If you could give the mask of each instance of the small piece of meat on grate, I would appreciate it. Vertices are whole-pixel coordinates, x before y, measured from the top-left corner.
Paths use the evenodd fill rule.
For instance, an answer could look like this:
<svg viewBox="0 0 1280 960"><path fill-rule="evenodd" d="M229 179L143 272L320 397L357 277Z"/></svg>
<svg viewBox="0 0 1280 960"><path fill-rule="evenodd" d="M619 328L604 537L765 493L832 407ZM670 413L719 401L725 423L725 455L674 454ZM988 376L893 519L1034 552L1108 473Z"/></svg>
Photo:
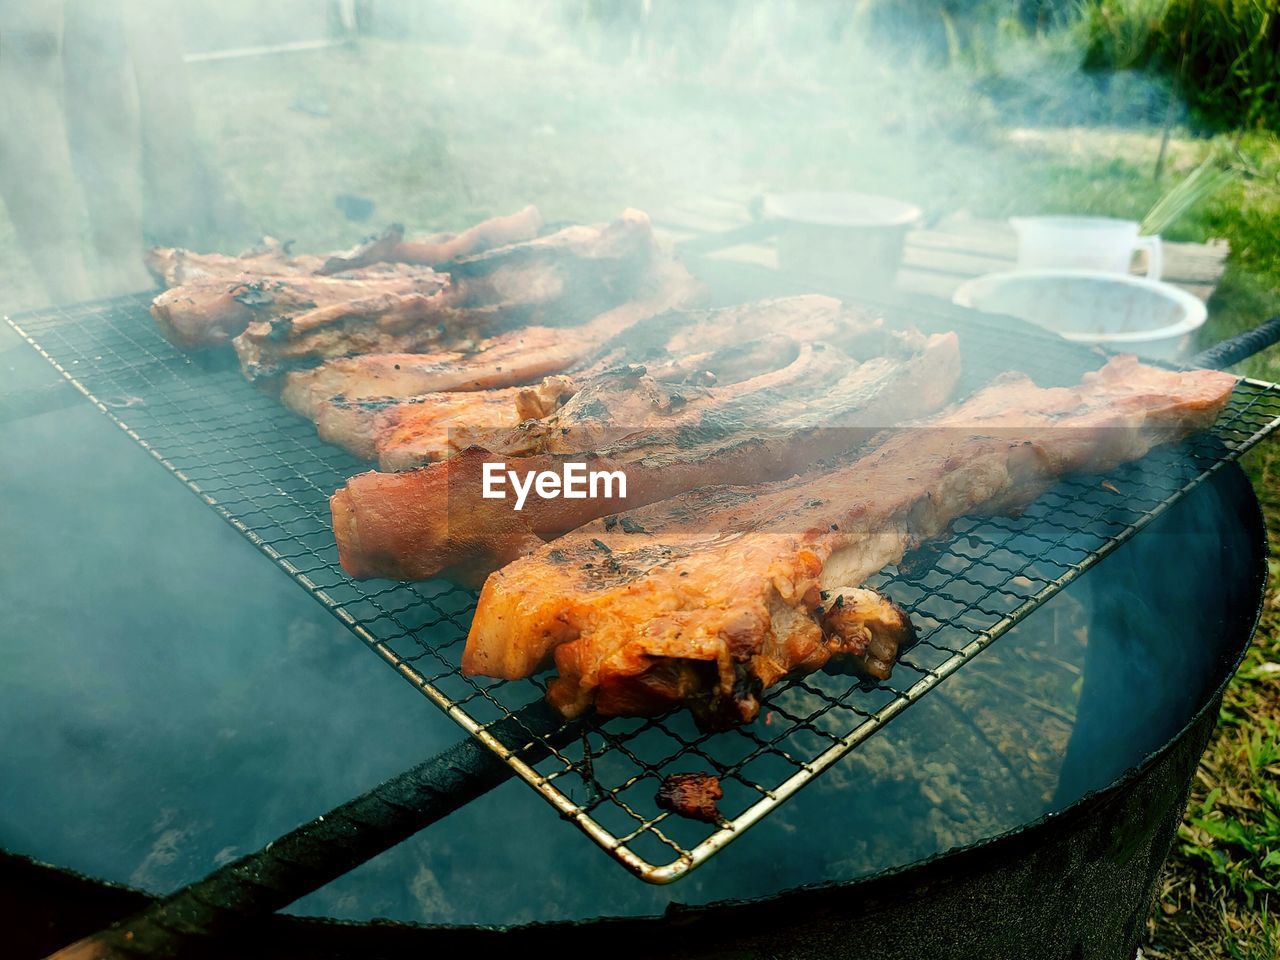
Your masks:
<svg viewBox="0 0 1280 960"><path fill-rule="evenodd" d="M552 660L559 674L548 683L548 700L569 718L594 707L601 714L653 714L687 706L703 727L718 728L754 720L764 691L787 676L810 673L848 656L862 656L889 665L888 651L875 638L894 640L894 612L868 597L864 612L832 613L822 596L846 595L921 541L940 538L961 516L1016 514L1068 473L1108 470L1210 426L1228 402L1237 378L1217 371L1170 372L1119 356L1072 388L1039 388L1023 375L1005 375L945 413L889 433L861 457L843 464L758 487L709 487L626 514L644 532L630 533L597 520L491 575L482 589L462 659L463 672L511 679L531 675Z"/></svg>
<svg viewBox="0 0 1280 960"><path fill-rule="evenodd" d="M718 801L723 799L723 791L718 777L704 773L669 774L662 780L656 798L657 805L680 816L718 825L723 819L718 808Z"/></svg>

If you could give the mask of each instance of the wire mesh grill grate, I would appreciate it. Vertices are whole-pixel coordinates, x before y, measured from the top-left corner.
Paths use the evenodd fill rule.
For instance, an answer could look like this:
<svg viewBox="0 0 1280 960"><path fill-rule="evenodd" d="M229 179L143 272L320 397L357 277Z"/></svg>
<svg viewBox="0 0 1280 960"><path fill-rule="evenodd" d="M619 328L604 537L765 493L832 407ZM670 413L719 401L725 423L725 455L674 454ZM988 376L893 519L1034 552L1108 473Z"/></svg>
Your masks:
<svg viewBox="0 0 1280 960"><path fill-rule="evenodd" d="M1099 477L1076 477L1059 484L1018 518L963 519L926 569L914 572L889 568L872 582L908 610L919 631L920 641L900 658L891 681L875 683L821 673L783 683L767 693L761 721L726 732L701 733L686 715L583 723L580 733L519 708L542 699L541 680L510 682L460 676L459 663L476 593L445 582L352 581L340 568L330 526L327 497L366 464L318 440L314 428L244 381L230 356L188 357L160 338L147 312L149 294L9 317L10 324L123 429L255 544L458 723L498 752L528 783L638 876L652 882L670 882L701 863L925 694L1038 606L1215 471L1257 442L1280 423L1280 388L1244 380L1214 430L1181 447L1158 449L1143 461ZM914 318L925 328L956 328L961 334L968 390L1004 369L1022 369L1043 384L1070 382L1098 364L1098 356L1054 338L1010 338L1008 331L961 317L923 312ZM714 772L724 789L719 826L680 818L656 806L661 779L675 772ZM492 725L513 715L522 742L496 737Z"/></svg>

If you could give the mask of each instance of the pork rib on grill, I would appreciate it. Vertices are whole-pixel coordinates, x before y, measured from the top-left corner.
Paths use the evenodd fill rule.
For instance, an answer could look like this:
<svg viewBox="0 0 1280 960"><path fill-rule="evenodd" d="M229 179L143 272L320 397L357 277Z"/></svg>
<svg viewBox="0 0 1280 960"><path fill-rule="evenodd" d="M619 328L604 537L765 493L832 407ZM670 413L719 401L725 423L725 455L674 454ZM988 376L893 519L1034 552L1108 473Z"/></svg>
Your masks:
<svg viewBox="0 0 1280 960"><path fill-rule="evenodd" d="M295 276L312 274L324 263L324 257L311 255L292 255L288 244L271 237L264 237L258 246L238 255L199 253L181 248L154 247L146 255L146 266L165 287L170 288L201 280L234 280L246 276Z"/></svg>
<svg viewBox="0 0 1280 960"><path fill-rule="evenodd" d="M471 446L501 451L507 456L587 449L606 434L627 423L625 411L648 417L651 404L665 412L666 426L672 428L673 404L682 404L684 413L693 414L698 400L710 399L706 384L733 384L752 377L741 370L754 357L757 371L784 356L795 362L802 352L809 358L813 349L776 336L748 344L657 363L648 371L640 365L610 366L607 362L576 374L547 377L539 384L485 391L426 394L405 400L331 401L323 403L315 419L321 437L365 458L377 460L381 470L394 472L417 468L455 455ZM541 426L532 422L552 417L580 390L590 399ZM610 414L602 419L594 412L604 407ZM608 400L620 397L621 402L609 405Z"/></svg>
<svg viewBox="0 0 1280 960"><path fill-rule="evenodd" d="M1017 513L1066 473L1105 470L1210 426L1228 401L1236 378L1214 371L1172 372L1145 366L1130 356L1113 359L1074 388L1041 389L1021 374L1002 377L957 407L909 428L892 432L868 453L845 465L754 488L711 487L580 528L490 576L480 596L462 661L464 673L506 678L526 677L551 660L559 673L549 684L548 699L568 717L593 707L602 714L648 714L686 705L706 727L750 722L759 711L761 691L789 675L813 672L832 660L862 656L889 666L892 646L906 637L909 625L862 587L866 579L924 540L941 537L961 515Z"/></svg>
<svg viewBox="0 0 1280 960"><path fill-rule="evenodd" d="M789 476L819 459L847 451L886 427L936 410L948 400L959 376L959 351L954 334L929 337L897 333L898 354L854 360L837 346L821 343L805 344L794 361L779 370L720 388L676 387L655 380L638 367L618 371L585 384L558 412L495 437L490 449L471 447L448 460L402 474L366 473L352 478L330 501L343 568L354 576L422 579L443 573L468 583L559 535L605 513L653 502L709 483L752 483ZM520 475L559 468L569 461L586 463L588 470L625 470L627 482L625 499L530 498L518 512L513 502L482 497L484 463L498 463ZM881 326L856 315L849 318L849 343L883 337Z"/></svg>
<svg viewBox="0 0 1280 960"><path fill-rule="evenodd" d="M544 224L538 209L531 205L513 214L485 220L457 234L442 233L420 238L405 239L401 225L393 225L382 234L368 239L351 250L330 255L315 272L322 275L340 273L376 263L391 262L434 266L499 247L535 238Z"/></svg>
<svg viewBox="0 0 1280 960"><path fill-rule="evenodd" d="M486 220L457 235L441 234L419 239L405 239L398 224L350 251L325 257L291 255L287 245L266 237L261 246L238 256L194 253L180 248L153 248L146 257L149 268L170 290L156 298L152 311L166 339L186 349L223 345L244 331L250 323L355 301L369 303L381 295L439 294L451 278L428 267L535 237L543 222L535 207L528 207L514 215ZM454 286L445 300L453 308L469 307L495 297L493 280Z"/></svg>
<svg viewBox="0 0 1280 960"><path fill-rule="evenodd" d="M236 278L210 277L195 279L157 295L150 310L164 336L172 343L187 350L228 344L251 323L282 315L295 315L386 294L395 297L436 295L447 286L448 276L416 268L411 271L388 270L335 277L242 275Z"/></svg>
<svg viewBox="0 0 1280 960"><path fill-rule="evenodd" d="M236 279L246 275L271 276L330 275L355 271L376 264L398 263L431 266L533 238L542 227L542 218L536 207L529 206L514 214L485 220L458 234L439 233L420 238L405 238L403 228L397 225L347 251L326 256L293 254L288 243L269 236L263 238L259 245L238 255L199 253L181 248L153 247L146 256L146 266L165 287L170 288L205 279Z"/></svg>

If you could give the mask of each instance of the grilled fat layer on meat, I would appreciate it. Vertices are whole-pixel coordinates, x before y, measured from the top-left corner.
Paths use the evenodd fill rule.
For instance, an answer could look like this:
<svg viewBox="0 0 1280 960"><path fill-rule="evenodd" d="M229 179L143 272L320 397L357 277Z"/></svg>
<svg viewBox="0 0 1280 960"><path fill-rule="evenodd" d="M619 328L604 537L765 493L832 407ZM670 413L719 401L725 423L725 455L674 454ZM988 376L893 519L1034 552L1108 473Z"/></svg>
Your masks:
<svg viewBox="0 0 1280 960"><path fill-rule="evenodd" d="M557 233L455 260L447 266L451 284L434 295L381 293L364 299L251 323L233 342L247 379L272 378L291 369L312 366L325 359L363 354L408 353L445 349L472 351L476 343L493 334L531 324L567 327L635 297L657 252L648 216L629 209L618 219L606 225L567 227Z"/></svg>
<svg viewBox="0 0 1280 960"><path fill-rule="evenodd" d="M593 707L602 714L647 714L687 705L707 727L752 721L760 707L761 692L784 677L818 670L834 659L860 656L889 665L891 647L909 631L872 597L856 596L833 605L921 541L941 537L958 516L1018 512L1066 473L1105 470L1142 457L1154 446L1206 429L1226 405L1236 378L1214 371L1172 372L1145 366L1132 357L1115 358L1076 387L1043 389L1019 374L1002 377L956 408L889 435L868 453L848 464L757 488L713 487L588 525L491 575L483 588L462 659L465 674L524 678L552 660L558 672L548 688L548 699L568 717Z"/></svg>
<svg viewBox="0 0 1280 960"><path fill-rule="evenodd" d="M482 390L535 383L544 377L579 369L608 349L610 341L672 309L694 303L703 297L703 288L680 263L666 258L655 258L644 272L634 298L604 311L583 325L563 328L529 327L491 337L475 345L474 350L443 350L419 354L376 354L331 360L311 369L291 372L283 377L282 398L289 408L308 418L317 419L325 403L336 397L348 401L406 398L433 393Z"/></svg>
<svg viewBox="0 0 1280 960"><path fill-rule="evenodd" d="M710 483L753 483L789 476L819 459L848 451L886 427L936 410L949 399L959 376L959 352L954 334L929 337L901 334L904 357L877 356L859 363L834 346L818 343L803 346L795 360L781 369L722 388L675 387L655 381L640 368L624 370L582 388L558 412L497 437L492 451L474 446L448 460L402 474L364 473L353 478L330 499L335 531L343 567L354 576L421 580L441 573L474 583L488 572L597 516L660 500ZM585 463L590 471L625 471L627 496L616 499L529 498L517 512L512 501L483 498L484 464L497 463L520 476L559 468L568 461Z"/></svg>

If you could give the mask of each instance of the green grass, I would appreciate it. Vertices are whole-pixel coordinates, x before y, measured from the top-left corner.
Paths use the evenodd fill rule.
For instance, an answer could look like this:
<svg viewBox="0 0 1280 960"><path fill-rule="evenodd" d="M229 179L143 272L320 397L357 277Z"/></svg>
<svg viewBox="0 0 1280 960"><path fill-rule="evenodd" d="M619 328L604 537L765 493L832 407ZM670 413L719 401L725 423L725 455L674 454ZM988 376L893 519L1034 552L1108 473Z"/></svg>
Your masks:
<svg viewBox="0 0 1280 960"><path fill-rule="evenodd" d="M1247 960L1273 960L1280 955L1280 589L1280 551L1273 542L1269 592L1255 644L1228 689L1221 709L1218 729L1199 766L1189 807L1166 871L1158 908L1150 920L1145 954L1150 958L1243 958ZM1276 456L1270 449L1253 454L1249 463L1271 531L1280 523L1280 476L1275 476Z"/></svg>
<svg viewBox="0 0 1280 960"><path fill-rule="evenodd" d="M1090 45L1090 60L1099 67L1146 67L1177 77L1196 119L1212 128L1266 126L1273 130L1280 129L1280 12L1272 0L1094 0L1086 5L1080 26Z"/></svg>
<svg viewBox="0 0 1280 960"><path fill-rule="evenodd" d="M872 60L843 62L821 78L777 57L740 61L732 73L708 67L698 74L645 64L613 69L559 50L538 59L370 41L355 50L203 65L192 69L198 120L213 160L259 230L295 240L300 250L341 247L391 219L417 229L451 228L536 201L549 219L599 219L629 205L656 209L723 188L860 189L913 199L937 217L963 207L984 216L1057 211L1141 218L1164 192L1214 149L1237 147L1241 176L1166 232L1172 240L1228 239L1232 252L1202 337L1209 344L1280 311L1280 139L1251 132L1234 144L1174 136L1163 181L1151 178L1161 135L1153 128L1007 128L1000 108L954 74L888 73ZM1273 590L1256 645L1228 693L1218 734L1206 755L1148 939L1147 956L1276 958L1280 936L1279 862L1280 601ZM0 285L5 310L41 302L9 225L0 216ZM1270 447L1251 457L1250 470L1274 526L1280 515L1280 456ZM369 224L347 222L332 201L342 191L364 194L378 205ZM1280 349L1245 363L1248 373L1280 380ZM290 108L299 98L328 105L328 117ZM224 249L247 244L249 236L215 238Z"/></svg>

